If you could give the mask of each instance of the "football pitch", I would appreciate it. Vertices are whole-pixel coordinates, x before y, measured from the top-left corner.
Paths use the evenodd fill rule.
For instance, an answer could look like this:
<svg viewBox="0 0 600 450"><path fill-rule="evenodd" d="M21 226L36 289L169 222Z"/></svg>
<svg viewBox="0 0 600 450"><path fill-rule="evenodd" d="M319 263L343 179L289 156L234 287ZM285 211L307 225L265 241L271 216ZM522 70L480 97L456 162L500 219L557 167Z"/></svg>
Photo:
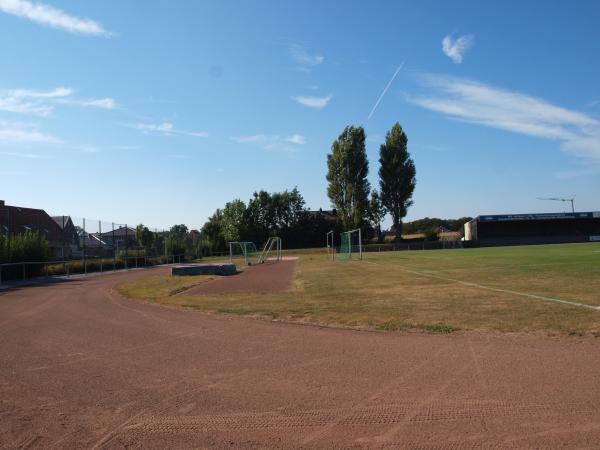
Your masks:
<svg viewBox="0 0 600 450"><path fill-rule="evenodd" d="M220 294L214 290L198 296L190 287L214 280L210 277L188 277L176 279L166 276L153 276L125 282L117 286L118 292L132 298L212 312L270 317L274 319L324 325L364 328L389 331L406 330L422 330L441 333L470 330L494 332L521 332L551 334L600 335L600 243L418 251L365 253L363 261L331 261L324 252L288 252L298 257L291 286L283 292L266 292L258 287L255 292L231 292Z"/></svg>

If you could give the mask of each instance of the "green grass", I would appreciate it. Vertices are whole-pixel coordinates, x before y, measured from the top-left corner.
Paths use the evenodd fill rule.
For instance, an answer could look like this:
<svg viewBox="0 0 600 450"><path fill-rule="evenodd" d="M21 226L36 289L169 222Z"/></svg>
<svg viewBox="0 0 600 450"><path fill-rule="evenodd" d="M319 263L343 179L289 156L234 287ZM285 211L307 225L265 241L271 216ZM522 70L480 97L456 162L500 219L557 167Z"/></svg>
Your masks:
<svg viewBox="0 0 600 450"><path fill-rule="evenodd" d="M148 278L146 287L143 279L137 280L133 295L127 283L119 287L119 291L134 298L150 299L157 302L222 313L265 316L285 320L377 329L387 331L418 329L436 333L449 333L459 330L476 330L488 332L521 332L574 335L591 334L600 335L600 311L520 296L514 293L489 290L458 283L462 281L494 288L600 306L600 243L398 252L366 253L364 261L330 262L324 254L304 254L298 251L299 259L294 291L288 293L274 294L245 294L210 296L187 296L184 292L175 297L167 292L174 287L167 279Z"/></svg>

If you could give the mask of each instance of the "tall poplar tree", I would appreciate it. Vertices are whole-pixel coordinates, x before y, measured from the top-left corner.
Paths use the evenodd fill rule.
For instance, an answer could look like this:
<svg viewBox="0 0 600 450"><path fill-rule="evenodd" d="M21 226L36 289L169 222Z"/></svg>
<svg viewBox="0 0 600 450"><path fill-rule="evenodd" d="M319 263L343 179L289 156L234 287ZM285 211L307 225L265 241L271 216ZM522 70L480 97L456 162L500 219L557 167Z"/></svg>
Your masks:
<svg viewBox="0 0 600 450"><path fill-rule="evenodd" d="M400 124L396 123L386 135L385 143L380 146L380 169L379 169L381 201L392 217L392 229L396 237L400 237L402 232L402 219L406 216L408 208L413 204L412 197L416 183L416 168L407 149L407 137Z"/></svg>
<svg viewBox="0 0 600 450"><path fill-rule="evenodd" d="M327 192L332 204L336 208L339 219L344 228L349 229L360 227L364 222L368 212L370 185L367 179L369 168L366 152L365 141L365 133L362 127L347 126L333 143L331 149L331 153L327 155L328 172L326 178L329 183Z"/></svg>

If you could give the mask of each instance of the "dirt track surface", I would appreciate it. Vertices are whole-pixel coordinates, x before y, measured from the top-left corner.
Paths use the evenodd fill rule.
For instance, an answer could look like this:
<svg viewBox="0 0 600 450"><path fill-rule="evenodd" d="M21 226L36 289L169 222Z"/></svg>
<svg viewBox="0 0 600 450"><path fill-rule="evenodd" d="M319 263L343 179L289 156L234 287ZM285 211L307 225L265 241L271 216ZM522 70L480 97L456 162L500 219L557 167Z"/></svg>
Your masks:
<svg viewBox="0 0 600 450"><path fill-rule="evenodd" d="M199 313L123 300L110 289L119 280L167 271L163 267L0 293L0 448L412 448L427 449L598 448L600 444L600 342L590 339L464 334L446 335L378 333L329 329Z"/></svg>
<svg viewBox="0 0 600 450"><path fill-rule="evenodd" d="M284 292L292 287L297 260L293 259L287 259L277 262L267 260L264 264L242 267L240 271L234 275L219 277L214 280L200 284L190 289L185 291L183 295L213 295L233 293L265 293Z"/></svg>

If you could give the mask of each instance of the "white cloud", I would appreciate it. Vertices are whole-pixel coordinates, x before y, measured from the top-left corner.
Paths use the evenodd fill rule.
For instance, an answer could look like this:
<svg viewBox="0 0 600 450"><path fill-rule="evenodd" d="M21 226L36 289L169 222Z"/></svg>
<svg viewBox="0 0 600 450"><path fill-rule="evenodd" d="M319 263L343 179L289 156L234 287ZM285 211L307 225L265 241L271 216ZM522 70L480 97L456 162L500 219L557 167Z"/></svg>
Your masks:
<svg viewBox="0 0 600 450"><path fill-rule="evenodd" d="M120 150L139 150L143 148L142 146L138 145L119 145L113 148Z"/></svg>
<svg viewBox="0 0 600 450"><path fill-rule="evenodd" d="M80 150L84 153L92 154L94 153L98 153L101 151L98 147L91 145L81 145L77 147Z"/></svg>
<svg viewBox="0 0 600 450"><path fill-rule="evenodd" d="M17 89L12 91L13 97L22 98L57 98L70 96L73 92L72 88L59 87L49 91L39 91L23 89Z"/></svg>
<svg viewBox="0 0 600 450"><path fill-rule="evenodd" d="M600 173L600 165L596 165L598 166L593 166L581 169L568 170L557 173L557 178L562 179L570 179L578 177L593 175Z"/></svg>
<svg viewBox="0 0 600 450"><path fill-rule="evenodd" d="M74 33L107 37L113 34L106 30L98 22L88 19L79 18L68 14L59 9L53 7L42 3L34 3L27 0L0 0L0 11L30 20L37 23Z"/></svg>
<svg viewBox="0 0 600 450"><path fill-rule="evenodd" d="M23 143L34 143L57 144L63 143L61 140L51 135L43 133L37 130L34 125L17 122L8 122L0 121L0 142Z"/></svg>
<svg viewBox="0 0 600 450"><path fill-rule="evenodd" d="M28 153L14 152L0 152L3 155L16 157L28 159L40 159L45 158L45 156L37 154Z"/></svg>
<svg viewBox="0 0 600 450"><path fill-rule="evenodd" d="M261 142L265 141L269 139L269 137L263 134L257 134L255 135L244 136L236 137L231 137L231 140L235 141L237 143L248 143Z"/></svg>
<svg viewBox="0 0 600 450"><path fill-rule="evenodd" d="M22 89L11 90L0 92L0 110L2 111L25 114L29 114L41 116L49 116L55 108L47 102L49 101L66 97L72 94L72 90L68 88L60 87L49 91L38 91Z"/></svg>
<svg viewBox="0 0 600 450"><path fill-rule="evenodd" d="M117 104L114 99L110 98L105 98L103 99L96 99L86 100L78 102L81 106L96 107L104 109L117 109Z"/></svg>
<svg viewBox="0 0 600 450"><path fill-rule="evenodd" d="M176 129L173 124L168 122L157 124L143 123L131 124L125 125L132 128L137 129L145 133L152 134L156 134L165 136L180 135L184 135L196 137L207 137L208 133L201 131L188 131Z"/></svg>
<svg viewBox="0 0 600 450"><path fill-rule="evenodd" d="M53 112L56 104L62 104L89 107L95 107L105 109L116 109L118 106L115 100L111 98L80 100L72 98L73 89L64 87L59 87L48 91L40 91L25 89L19 89L0 91L0 111L41 116L44 117L50 116Z"/></svg>
<svg viewBox="0 0 600 450"><path fill-rule="evenodd" d="M330 94L324 97L301 96L291 97L293 100L305 106L314 108L321 109L328 105L333 96L334 95Z"/></svg>
<svg viewBox="0 0 600 450"><path fill-rule="evenodd" d="M452 35L448 35L443 38L442 43L442 49L445 54L456 64L462 63L464 55L472 46L474 42L474 37L471 35L463 35L456 39L454 39Z"/></svg>
<svg viewBox="0 0 600 450"><path fill-rule="evenodd" d="M305 136L298 134L294 134L286 137L282 137L278 135L257 134L253 135L234 137L229 138L233 141L239 144L246 144L258 146L267 150L272 150L294 152L298 145L304 145L306 142Z"/></svg>
<svg viewBox="0 0 600 450"><path fill-rule="evenodd" d="M547 139L560 141L562 150L575 156L600 164L600 120L581 112L560 107L538 98L510 90L498 88L478 82L464 79L442 76L425 75L422 79L423 83L434 91L428 95L409 97L409 101L425 108L442 113L452 118L472 123L484 125L516 133Z"/></svg>
<svg viewBox="0 0 600 450"><path fill-rule="evenodd" d="M302 145L306 143L305 137L301 135L297 134L295 134L288 137L284 138L284 141L290 143L298 145Z"/></svg>
<svg viewBox="0 0 600 450"><path fill-rule="evenodd" d="M324 56L316 54L309 54L305 48L298 44L290 45L290 53L294 61L299 65L306 68L313 67L323 63L324 59Z"/></svg>

